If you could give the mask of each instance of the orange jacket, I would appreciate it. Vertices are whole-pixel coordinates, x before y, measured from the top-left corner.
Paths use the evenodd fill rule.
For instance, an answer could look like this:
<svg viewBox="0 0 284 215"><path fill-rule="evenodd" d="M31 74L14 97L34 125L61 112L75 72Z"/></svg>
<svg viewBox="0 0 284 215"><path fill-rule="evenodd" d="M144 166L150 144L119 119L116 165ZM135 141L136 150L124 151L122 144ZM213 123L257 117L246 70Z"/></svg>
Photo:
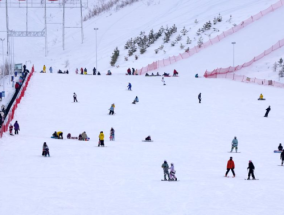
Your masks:
<svg viewBox="0 0 284 215"><path fill-rule="evenodd" d="M233 160L229 160L227 164L227 169L234 169L235 167L234 161Z"/></svg>

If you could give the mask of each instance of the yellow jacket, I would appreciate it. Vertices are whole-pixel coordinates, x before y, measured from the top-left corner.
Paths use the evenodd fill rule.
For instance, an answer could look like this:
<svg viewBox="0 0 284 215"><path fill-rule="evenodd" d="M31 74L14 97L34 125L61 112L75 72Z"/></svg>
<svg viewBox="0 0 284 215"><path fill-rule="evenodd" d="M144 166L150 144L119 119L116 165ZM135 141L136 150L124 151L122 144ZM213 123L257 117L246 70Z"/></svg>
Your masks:
<svg viewBox="0 0 284 215"><path fill-rule="evenodd" d="M260 99L263 99L263 95L261 93L260 95Z"/></svg>
<svg viewBox="0 0 284 215"><path fill-rule="evenodd" d="M58 131L57 134L59 137L59 134L63 133L60 131Z"/></svg>
<svg viewBox="0 0 284 215"><path fill-rule="evenodd" d="M43 68L43 72L46 72L46 66L44 64Z"/></svg>
<svg viewBox="0 0 284 215"><path fill-rule="evenodd" d="M87 72L84 72L85 75L87 75Z"/></svg>
<svg viewBox="0 0 284 215"><path fill-rule="evenodd" d="M99 138L100 140L104 140L104 134L102 133L100 133Z"/></svg>

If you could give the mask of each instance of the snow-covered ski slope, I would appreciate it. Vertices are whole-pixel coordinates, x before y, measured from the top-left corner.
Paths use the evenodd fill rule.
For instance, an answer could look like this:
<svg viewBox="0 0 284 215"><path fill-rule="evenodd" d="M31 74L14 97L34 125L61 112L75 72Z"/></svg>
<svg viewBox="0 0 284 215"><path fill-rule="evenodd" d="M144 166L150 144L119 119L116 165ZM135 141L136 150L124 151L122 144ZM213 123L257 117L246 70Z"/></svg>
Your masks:
<svg viewBox="0 0 284 215"><path fill-rule="evenodd" d="M94 28L98 26L98 69L104 73L108 68L115 72L122 73L129 67L139 68L155 61L184 52L180 48L179 42L174 48L169 44L164 44L166 53L162 51L155 55L154 50L163 44L163 36L142 55L138 54L139 59L134 61L134 56L130 57L128 61L123 60L127 53L124 47L126 41L139 35L142 30L148 34L152 28L156 32L162 25L171 27L174 23L178 28L178 32L172 36L171 41L175 39L184 26L190 30L187 35L192 40L192 44L184 46L191 48L195 46L198 39L195 32L206 22L221 14L223 18L223 22L219 23L215 26L220 32L206 32L212 33L211 38L237 24L273 4L277 0L247 0L235 1L219 0L211 1L207 0L197 1L191 1L183 0L179 1L163 0L154 0L152 1L141 1L118 11L110 11L92 19L84 23L84 44L81 44L81 39L80 30L76 29L66 29L65 51L62 50L62 25L48 24L48 57L44 59L44 38L17 38L14 40L16 53L15 58L18 61L32 60L39 71L45 63L48 67L53 66L54 70L63 69L67 60L70 62L68 67L71 71L75 71L75 68L86 67L89 71L95 66L96 52L95 33ZM19 17L25 17L25 10L21 9L10 9L9 13L10 19L9 27L13 30L25 30L25 19L19 19ZM43 18L44 10L38 9L30 9L30 30L41 30L45 27ZM66 26L79 26L79 22L80 14L78 9L66 10ZM56 9L48 9L48 23L60 23L62 20L62 13ZM114 68L110 67L110 57L116 46L120 51L120 56L116 64L120 68ZM1 9L3 18L1 24L4 31L5 29L5 17L4 9ZM186 41L186 36L183 37L181 42L185 45ZM204 43L208 40L207 36L203 35ZM227 22L231 14L232 18L231 23ZM198 19L198 24L194 24L195 19ZM28 53L26 50L32 50Z"/></svg>
<svg viewBox="0 0 284 215"><path fill-rule="evenodd" d="M16 111L15 118L19 122L21 130L18 136L11 137L6 133L0 144L0 214L18 215L55 214L53 215L102 214L112 215L117 214L151 214L155 215L194 214L198 215L211 214L226 215L224 214L282 215L282 199L284 188L283 182L284 172L280 165L279 154L272 153L283 139L281 131L284 115L282 93L279 89L228 81L220 79L196 79L186 74L178 78L168 78L164 87L160 78L121 76L94 76L43 74L34 74L24 98ZM175 164L179 182L161 182L163 175L161 165L164 159ZM233 155L236 167L236 178L224 178L227 161ZM85 130L91 139L88 143L65 139L68 132L75 136ZM256 167L255 175L260 181L245 181L247 174L247 165L249 160L253 161ZM239 154L228 153L234 135L239 139ZM97 148L99 131L104 131L106 148ZM45 158L41 156L43 141L49 145L51 157ZM49 138L55 130L64 132L64 140L56 140ZM116 142L108 141L110 127L116 130ZM113 102L116 106L114 117L108 115L108 109ZM146 143L141 140L150 134L155 142ZM268 119L263 116L269 104L272 109ZM79 103L72 103L72 93L77 92ZM133 91L126 91L127 82L132 82ZM256 101L261 92L267 101ZM137 105L131 104L136 95L140 101ZM198 103L197 95L202 92L202 104Z"/></svg>

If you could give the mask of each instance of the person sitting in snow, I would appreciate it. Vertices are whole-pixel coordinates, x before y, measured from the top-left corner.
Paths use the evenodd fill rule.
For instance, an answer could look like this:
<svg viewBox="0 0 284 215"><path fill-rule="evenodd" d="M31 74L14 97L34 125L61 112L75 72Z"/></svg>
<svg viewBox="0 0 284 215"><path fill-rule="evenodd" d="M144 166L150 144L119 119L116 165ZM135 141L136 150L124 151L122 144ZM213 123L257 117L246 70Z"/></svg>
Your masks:
<svg viewBox="0 0 284 215"><path fill-rule="evenodd" d="M157 72L156 76L160 76L159 72Z"/></svg>
<svg viewBox="0 0 284 215"><path fill-rule="evenodd" d="M198 73L197 75L196 73L195 78L199 78Z"/></svg>
<svg viewBox="0 0 284 215"><path fill-rule="evenodd" d="M150 135L144 139L147 141L151 141L151 136Z"/></svg>
<svg viewBox="0 0 284 215"><path fill-rule="evenodd" d="M63 139L63 132L60 131L56 132L56 130L53 134L53 138L54 137L58 139Z"/></svg>
<svg viewBox="0 0 284 215"><path fill-rule="evenodd" d="M283 145L282 147L281 142L278 147L279 152L280 151L283 151Z"/></svg>
<svg viewBox="0 0 284 215"><path fill-rule="evenodd" d="M112 75L111 71L109 70L108 69L107 75Z"/></svg>
<svg viewBox="0 0 284 215"><path fill-rule="evenodd" d="M174 69L173 76L178 76L178 72L175 70Z"/></svg>
<svg viewBox="0 0 284 215"><path fill-rule="evenodd" d="M137 104L135 103L139 102L139 100L137 96L136 97L132 103L133 104Z"/></svg>
<svg viewBox="0 0 284 215"><path fill-rule="evenodd" d="M99 71L97 75L101 75L101 73Z"/></svg>
<svg viewBox="0 0 284 215"><path fill-rule="evenodd" d="M67 139L71 139L71 134L69 133L68 132Z"/></svg>
<svg viewBox="0 0 284 215"><path fill-rule="evenodd" d="M259 96L258 100L266 100L264 99L262 94L260 94L260 98Z"/></svg>
<svg viewBox="0 0 284 215"><path fill-rule="evenodd" d="M81 134L82 140L87 140L88 137L85 131Z"/></svg>
<svg viewBox="0 0 284 215"><path fill-rule="evenodd" d="M146 72L145 76L149 76L148 72L147 74Z"/></svg>
<svg viewBox="0 0 284 215"><path fill-rule="evenodd" d="M168 77L171 75L168 73L164 73L163 76Z"/></svg>

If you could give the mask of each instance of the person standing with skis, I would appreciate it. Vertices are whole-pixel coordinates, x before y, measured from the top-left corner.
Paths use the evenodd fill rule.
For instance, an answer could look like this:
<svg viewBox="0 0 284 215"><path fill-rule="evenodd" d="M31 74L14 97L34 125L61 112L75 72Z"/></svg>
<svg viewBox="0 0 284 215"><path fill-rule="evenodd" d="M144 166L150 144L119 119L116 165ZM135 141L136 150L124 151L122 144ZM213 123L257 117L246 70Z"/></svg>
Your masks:
<svg viewBox="0 0 284 215"><path fill-rule="evenodd" d="M114 113L115 104L112 104L109 110L110 110L109 115L113 115Z"/></svg>
<svg viewBox="0 0 284 215"><path fill-rule="evenodd" d="M166 176L168 176L168 180L170 180L169 171L169 166L166 160L165 160L161 167L163 168L164 175L164 179L166 182L166 179L167 181Z"/></svg>
<svg viewBox="0 0 284 215"><path fill-rule="evenodd" d="M270 106L266 109L266 112L264 117L268 117L268 115L271 109Z"/></svg>
<svg viewBox="0 0 284 215"><path fill-rule="evenodd" d="M235 177L235 172L234 171L235 165L233 159L232 161L232 157L230 157L230 159L227 164L227 170L225 176L226 178L227 176L227 175L229 172L231 170L233 174L233 177Z"/></svg>
<svg viewBox="0 0 284 215"><path fill-rule="evenodd" d="M250 175L252 175L253 180L255 180L254 171L255 168L251 160L249 161L249 165L247 169L249 169L248 175L248 179L246 180L250 180Z"/></svg>
<svg viewBox="0 0 284 215"><path fill-rule="evenodd" d="M201 93L199 93L198 98L200 104L201 102Z"/></svg>
<svg viewBox="0 0 284 215"><path fill-rule="evenodd" d="M238 145L238 141L236 137L234 137L234 139L232 140L232 144L231 153L235 147L236 154L237 153Z"/></svg>
<svg viewBox="0 0 284 215"><path fill-rule="evenodd" d="M280 155L280 158L282 161L281 165L283 166L284 158L284 151L282 151Z"/></svg>
<svg viewBox="0 0 284 215"><path fill-rule="evenodd" d="M77 100L77 96L75 92L74 92L73 96L74 102L79 102Z"/></svg>

